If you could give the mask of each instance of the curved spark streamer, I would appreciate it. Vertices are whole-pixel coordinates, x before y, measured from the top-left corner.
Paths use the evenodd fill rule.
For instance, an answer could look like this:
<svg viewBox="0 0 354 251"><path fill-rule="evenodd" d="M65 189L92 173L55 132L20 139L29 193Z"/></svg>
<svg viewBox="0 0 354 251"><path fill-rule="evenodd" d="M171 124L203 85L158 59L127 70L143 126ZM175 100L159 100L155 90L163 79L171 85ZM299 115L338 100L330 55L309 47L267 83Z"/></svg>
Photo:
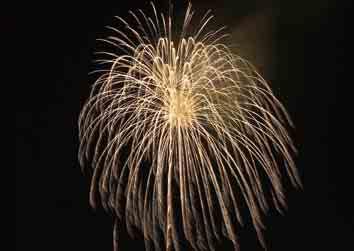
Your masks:
<svg viewBox="0 0 354 251"><path fill-rule="evenodd" d="M151 244L160 251L162 238L166 250L180 250L179 236L183 236L195 250L214 249L214 240L220 240L222 235L231 240L238 251L238 243L236 227L243 224L240 206L240 200L247 207L260 242L264 246L261 215L269 209L266 193L271 194L272 202L278 210L286 206L281 178L284 169L294 186L301 186L292 156L296 151L284 126L292 123L285 109L273 94L269 86L249 62L232 53L225 44L220 42L225 36L222 29L205 31L206 26L213 17L208 11L195 30L190 25L193 14L190 3L187 9L180 34L175 41L172 35L172 19L156 12L152 3L154 17L149 17L140 10L136 13L130 12L134 25L130 24L121 18L117 18L125 27L124 31L109 27L116 34L103 40L126 53L120 56L113 53L102 52L112 58L100 60L102 64L109 66L93 85L90 97L79 116L79 135L80 139L79 158L83 168L88 161L93 171L89 203L95 208L98 198L105 209L112 210L118 219L125 220L129 233L133 234L133 228L141 230L148 248ZM114 230L114 248L117 248L117 219ZM216 222L218 214L221 220ZM265 182L270 184L267 188Z"/></svg>

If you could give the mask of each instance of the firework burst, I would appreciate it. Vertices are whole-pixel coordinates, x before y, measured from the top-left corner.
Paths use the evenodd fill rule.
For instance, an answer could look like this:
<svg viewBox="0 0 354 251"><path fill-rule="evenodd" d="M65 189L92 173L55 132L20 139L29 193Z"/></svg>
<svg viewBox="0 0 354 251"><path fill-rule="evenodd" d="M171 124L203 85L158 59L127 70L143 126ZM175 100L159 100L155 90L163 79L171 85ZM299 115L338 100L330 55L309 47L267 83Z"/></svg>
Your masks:
<svg viewBox="0 0 354 251"><path fill-rule="evenodd" d="M271 195L273 205L280 210L285 204L281 176L285 171L293 184L299 186L300 182L291 155L296 151L284 126L292 123L285 109L273 94L266 82L247 61L232 53L224 43L224 28L213 30L204 29L213 17L208 11L194 30L190 24L193 12L189 3L179 35L172 35L172 18L158 13L152 3L153 16L149 17L141 11L136 13L130 12L134 25L130 24L121 18L116 17L125 27L123 31L110 26L115 35L103 40L124 54L117 55L109 52L101 52L111 58L99 61L108 66L94 84L89 99L83 108L79 118L79 130L80 142L79 157L82 167L88 161L93 171L90 195L90 202L94 207L99 199L104 208L111 210L120 222L124 220L130 233L137 229L141 230L148 248L152 243L156 250L161 248L161 240L167 250L180 250L179 237L184 237L195 250L214 249L214 240L220 240L221 235L231 240L237 250L238 244L236 226L242 225L241 204L245 204L260 241L264 246L261 215L268 210L269 201L265 198L267 193ZM117 220L115 224L113 244L117 247Z"/></svg>

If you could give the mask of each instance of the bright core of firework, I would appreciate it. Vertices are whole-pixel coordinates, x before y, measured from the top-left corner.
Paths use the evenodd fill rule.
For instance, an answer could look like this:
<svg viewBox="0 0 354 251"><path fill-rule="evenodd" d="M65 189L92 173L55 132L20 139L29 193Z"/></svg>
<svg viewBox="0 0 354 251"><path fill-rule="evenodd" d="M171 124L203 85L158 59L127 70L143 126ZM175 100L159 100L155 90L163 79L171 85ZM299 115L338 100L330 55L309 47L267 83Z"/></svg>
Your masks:
<svg viewBox="0 0 354 251"><path fill-rule="evenodd" d="M220 240L221 234L231 240L237 250L238 244L236 227L243 224L240 207L240 199L247 207L259 239L263 245L261 215L268 210L269 203L266 193L271 195L272 202L279 210L285 206L285 201L281 177L284 170L294 185L301 185L291 154L296 151L285 128L291 121L285 109L273 94L268 85L249 62L234 54L221 42L224 38L223 29L209 30L204 29L213 17L207 11L196 30L190 24L193 14L190 4L187 8L180 35L176 38L172 36L172 20L170 16L158 15L152 3L154 17L149 17L141 11L137 14L130 12L134 26L119 17L125 28L124 32L113 27L109 27L116 34L103 40L125 54L119 56L114 52L101 52L111 58L101 60L101 64L108 65L93 86L90 98L82 109L79 120L80 143L79 156L82 166L89 161L93 171L90 198L92 206L96 205L98 195L103 206L114 212L118 219L123 220L123 216L129 232L133 235L133 227L140 229L148 247L151 243L158 250L162 241L167 250L180 250L180 237L185 238L195 250L214 249L214 240ZM115 222L114 244L117 248L117 231L118 221ZM263 185L266 178L269 186ZM221 220L216 222L217 214ZM182 217L176 217L178 211Z"/></svg>

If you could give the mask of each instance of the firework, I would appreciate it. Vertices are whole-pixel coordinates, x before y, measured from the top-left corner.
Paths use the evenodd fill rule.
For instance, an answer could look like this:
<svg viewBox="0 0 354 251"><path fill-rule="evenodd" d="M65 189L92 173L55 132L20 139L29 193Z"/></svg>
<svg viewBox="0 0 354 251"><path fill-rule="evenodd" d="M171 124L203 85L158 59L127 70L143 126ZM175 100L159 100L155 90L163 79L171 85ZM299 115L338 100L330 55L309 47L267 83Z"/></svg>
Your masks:
<svg viewBox="0 0 354 251"><path fill-rule="evenodd" d="M197 26L190 25L193 13L189 3L179 35L173 27L171 15L158 14L152 3L152 18L140 11L136 13L130 12L133 25L118 16L125 29L109 28L115 33L104 41L114 46L116 52L100 52L109 57L98 61L107 66L93 86L90 97L83 108L79 118L79 133L80 141L79 158L82 166L89 162L93 172L89 202L95 207L98 201L115 215L114 244L117 249L117 232L118 222L125 222L130 235L137 229L142 232L147 246L153 245L157 251L164 246L168 250L179 250L181 235L196 250L214 249L214 240L220 240L221 236L228 238L238 250L238 243L236 227L243 224L241 204L246 206L260 242L264 245L262 234L262 214L268 210L269 204L266 194L271 194L271 202L280 211L285 205L281 176L285 172L295 186L299 186L300 182L292 157L296 151L285 128L292 123L285 109L274 95L266 82L249 62L235 54L222 42L226 36L223 27L216 30L206 30L207 25L213 17L208 10Z"/></svg>

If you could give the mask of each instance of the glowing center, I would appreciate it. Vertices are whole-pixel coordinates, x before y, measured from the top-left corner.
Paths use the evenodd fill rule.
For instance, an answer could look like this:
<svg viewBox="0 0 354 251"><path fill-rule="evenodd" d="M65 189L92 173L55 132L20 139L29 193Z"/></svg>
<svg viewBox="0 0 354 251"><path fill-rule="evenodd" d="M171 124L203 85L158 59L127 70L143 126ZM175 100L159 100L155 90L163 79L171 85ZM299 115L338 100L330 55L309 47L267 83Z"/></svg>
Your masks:
<svg viewBox="0 0 354 251"><path fill-rule="evenodd" d="M169 123L173 126L187 126L192 122L193 116L193 104L192 99L189 95L182 92L181 91L173 90L170 94L170 100L168 108L168 119Z"/></svg>

